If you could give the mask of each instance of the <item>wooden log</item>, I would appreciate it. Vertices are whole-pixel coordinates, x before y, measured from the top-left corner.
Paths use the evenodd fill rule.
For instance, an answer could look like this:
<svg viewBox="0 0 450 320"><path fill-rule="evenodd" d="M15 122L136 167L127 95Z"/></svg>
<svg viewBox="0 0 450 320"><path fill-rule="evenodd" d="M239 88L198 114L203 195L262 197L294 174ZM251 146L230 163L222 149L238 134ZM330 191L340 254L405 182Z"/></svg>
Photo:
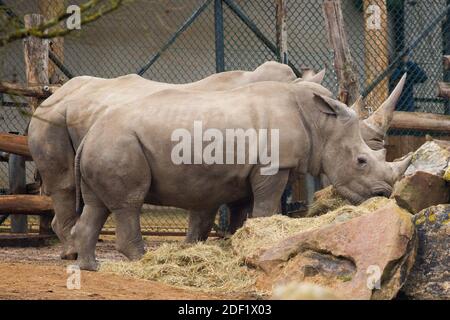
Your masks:
<svg viewBox="0 0 450 320"><path fill-rule="evenodd" d="M439 82L438 85L438 97L449 99L450 99L450 83Z"/></svg>
<svg viewBox="0 0 450 320"><path fill-rule="evenodd" d="M287 28L286 18L287 12L287 6L286 4L287 0L276 0L276 34L277 46L279 53L279 59L280 63L288 64L288 51Z"/></svg>
<svg viewBox="0 0 450 320"><path fill-rule="evenodd" d="M30 195L8 195L4 196L0 196L0 214L11 214L34 215L44 215L51 216L53 213L53 208L51 198L46 196Z"/></svg>
<svg viewBox="0 0 450 320"><path fill-rule="evenodd" d="M450 55L445 55L443 58L444 69L446 70L450 70Z"/></svg>
<svg viewBox="0 0 450 320"><path fill-rule="evenodd" d="M0 92L12 95L31 97L40 99L44 99L48 97L53 94L56 90L60 88L60 85L34 85L30 86L9 82L4 81L0 81Z"/></svg>
<svg viewBox="0 0 450 320"><path fill-rule="evenodd" d="M11 154L9 158L8 169L9 167L9 190L11 195L24 194L26 193L26 177L25 158L19 155ZM11 233L28 233L28 221L26 215L21 215L11 214Z"/></svg>
<svg viewBox="0 0 450 320"><path fill-rule="evenodd" d="M345 30L343 17L340 0L325 0L323 4L323 8L329 44L334 53L334 66L339 84L339 100L348 105L352 105L360 96L360 91L357 73L355 72L356 67L351 55Z"/></svg>
<svg viewBox="0 0 450 320"><path fill-rule="evenodd" d="M365 61L365 76L366 86L369 86L382 72L388 68L389 64L388 21L388 13L386 0L363 0L364 18L364 43L365 53L364 57ZM367 104L377 108L381 105L380 101L385 101L389 95L389 84L387 76L369 93L365 100ZM376 111L376 109L371 111Z"/></svg>
<svg viewBox="0 0 450 320"><path fill-rule="evenodd" d="M11 153L27 157L28 160L32 158L28 147L27 137L25 136L6 133L0 133L0 151Z"/></svg>
<svg viewBox="0 0 450 320"><path fill-rule="evenodd" d="M31 36L24 40L24 53L26 69L27 82L28 86L45 85L49 83L48 72L48 65L49 61L48 57L49 47L49 40ZM29 14L24 16L25 28L31 28L36 27L44 23L44 16L37 14ZM33 113L42 101L42 100L35 98L30 98L30 105Z"/></svg>
<svg viewBox="0 0 450 320"><path fill-rule="evenodd" d="M439 131L447 133L450 133L450 115L445 115L428 113L412 112L407 112L396 111L394 114L393 119L390 126L391 129L407 129L429 131Z"/></svg>

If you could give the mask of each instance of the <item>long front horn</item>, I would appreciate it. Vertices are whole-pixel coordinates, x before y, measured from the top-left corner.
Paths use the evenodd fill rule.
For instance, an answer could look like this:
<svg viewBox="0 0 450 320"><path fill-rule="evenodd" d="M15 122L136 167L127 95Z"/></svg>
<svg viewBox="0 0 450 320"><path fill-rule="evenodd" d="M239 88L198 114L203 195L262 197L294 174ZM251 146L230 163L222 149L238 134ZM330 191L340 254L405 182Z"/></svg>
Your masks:
<svg viewBox="0 0 450 320"><path fill-rule="evenodd" d="M386 101L368 118L365 121L369 124L378 128L386 134L388 130L393 117L393 113L403 91L406 79L406 72L402 77L397 85Z"/></svg>
<svg viewBox="0 0 450 320"><path fill-rule="evenodd" d="M413 155L413 153L410 153L410 154L403 159L404 160L397 161L390 163L391 166L393 170L394 177L394 181L400 180L405 172L409 166L411 162Z"/></svg>

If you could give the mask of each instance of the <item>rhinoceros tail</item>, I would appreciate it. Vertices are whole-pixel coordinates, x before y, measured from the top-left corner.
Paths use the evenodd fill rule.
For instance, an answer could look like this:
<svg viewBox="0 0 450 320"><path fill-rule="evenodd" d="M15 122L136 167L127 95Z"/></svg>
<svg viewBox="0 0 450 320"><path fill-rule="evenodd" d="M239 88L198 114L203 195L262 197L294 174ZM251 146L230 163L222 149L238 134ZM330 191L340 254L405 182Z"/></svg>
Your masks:
<svg viewBox="0 0 450 320"><path fill-rule="evenodd" d="M84 205L81 192L81 178L80 165L82 152L85 140L87 135L82 139L82 140L77 150L75 158L74 169L74 173L76 192L76 213L81 216L83 209Z"/></svg>

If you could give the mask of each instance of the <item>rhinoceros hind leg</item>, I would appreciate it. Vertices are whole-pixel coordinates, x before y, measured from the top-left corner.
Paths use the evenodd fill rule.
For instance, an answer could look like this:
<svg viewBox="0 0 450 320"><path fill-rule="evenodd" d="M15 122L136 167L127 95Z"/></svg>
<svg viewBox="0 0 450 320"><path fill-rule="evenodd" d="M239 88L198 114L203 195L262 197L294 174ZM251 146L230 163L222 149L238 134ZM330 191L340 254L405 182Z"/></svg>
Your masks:
<svg viewBox="0 0 450 320"><path fill-rule="evenodd" d="M116 221L116 246L117 250L126 256L129 260L139 260L145 252L145 245L142 236L140 222L140 217L141 207L137 208L128 208L116 210L112 210Z"/></svg>
<svg viewBox="0 0 450 320"><path fill-rule="evenodd" d="M63 247L60 257L64 260L77 260L77 254L70 235L71 230L75 224L79 217L75 212L75 191L74 187L69 189L63 189L56 192L52 193L52 199L55 215L52 221L52 228L62 243Z"/></svg>
<svg viewBox="0 0 450 320"><path fill-rule="evenodd" d="M107 208L103 206L94 206L87 203L84 208L81 217L73 228L71 233L74 240L75 247L78 253L77 263L81 269L94 271L97 270L98 265L95 256L95 250L100 232L108 216L109 212Z"/></svg>
<svg viewBox="0 0 450 320"><path fill-rule="evenodd" d="M252 213L252 217L266 217L275 214L280 202L281 197L289 178L289 170L280 170L276 175L261 175L258 168L252 175L250 180L254 199L254 204Z"/></svg>
<svg viewBox="0 0 450 320"><path fill-rule="evenodd" d="M185 241L187 243L192 243L200 241L204 241L207 240L209 234L213 226L215 217L217 212L218 208L213 209L199 210L195 211L191 211L189 215L189 225L188 230Z"/></svg>

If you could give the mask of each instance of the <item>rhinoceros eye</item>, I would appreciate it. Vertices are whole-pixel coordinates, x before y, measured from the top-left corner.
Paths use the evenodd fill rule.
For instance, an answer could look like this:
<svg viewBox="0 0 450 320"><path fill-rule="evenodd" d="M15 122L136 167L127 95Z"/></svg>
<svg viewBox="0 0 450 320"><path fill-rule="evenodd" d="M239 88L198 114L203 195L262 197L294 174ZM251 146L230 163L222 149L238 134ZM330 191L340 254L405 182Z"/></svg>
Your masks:
<svg viewBox="0 0 450 320"><path fill-rule="evenodd" d="M365 167L367 165L368 161L366 157L364 156L358 156L357 158L357 162L360 167Z"/></svg>

